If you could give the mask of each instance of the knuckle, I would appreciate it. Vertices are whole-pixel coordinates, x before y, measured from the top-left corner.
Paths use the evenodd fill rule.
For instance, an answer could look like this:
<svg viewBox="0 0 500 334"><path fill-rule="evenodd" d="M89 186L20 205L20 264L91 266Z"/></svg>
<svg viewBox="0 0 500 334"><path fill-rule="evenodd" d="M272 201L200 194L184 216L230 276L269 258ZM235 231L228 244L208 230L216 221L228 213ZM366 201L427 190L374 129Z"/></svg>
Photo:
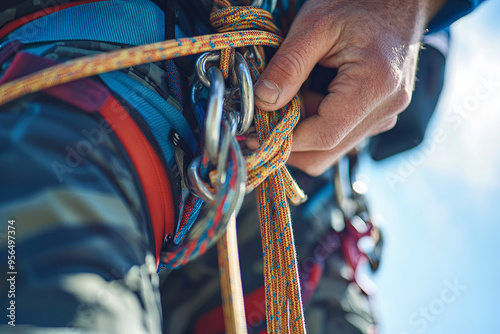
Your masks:
<svg viewBox="0 0 500 334"><path fill-rule="evenodd" d="M288 50L288 51L278 54L273 58L274 67L279 74L289 80L297 80L297 75L300 77L305 69L305 60L304 56L301 51L293 50Z"/></svg>
<svg viewBox="0 0 500 334"><path fill-rule="evenodd" d="M312 177L317 177L321 175L328 169L330 165L328 164L321 163L317 164L310 164L306 165L303 171Z"/></svg>
<svg viewBox="0 0 500 334"><path fill-rule="evenodd" d="M374 87L377 91L379 96L383 98L393 95L398 90L401 85L402 79L402 74L400 70L392 63L391 59L387 57L382 54L379 54L375 51L371 51L375 53L371 55L373 63L369 66L372 68L372 75L375 80L378 84Z"/></svg>
<svg viewBox="0 0 500 334"><path fill-rule="evenodd" d="M395 97L394 106L395 104L396 112L398 113L406 109L409 105L411 101L412 96L412 92L405 88L401 88L397 93Z"/></svg>
<svg viewBox="0 0 500 334"><path fill-rule="evenodd" d="M393 129L397 122L397 116L394 116L390 118L390 119L383 122L378 126L375 132L375 134L377 134L385 132L390 130Z"/></svg>
<svg viewBox="0 0 500 334"><path fill-rule="evenodd" d="M380 81L381 83L380 88L384 96L389 96L395 93L400 85L401 81L400 77L400 73L396 70L389 64L385 63L381 66L379 74Z"/></svg>
<svg viewBox="0 0 500 334"><path fill-rule="evenodd" d="M386 119L390 118L395 117L395 118L409 106L411 99L412 93L404 89L402 89L397 92L391 96L387 103L387 107L380 111L380 119Z"/></svg>
<svg viewBox="0 0 500 334"><path fill-rule="evenodd" d="M349 34L349 41L350 45L357 48L358 49L362 50L366 50L370 49L372 44L373 44L374 35L373 34L369 34L363 33L360 31L358 32Z"/></svg>
<svg viewBox="0 0 500 334"><path fill-rule="evenodd" d="M324 171L319 169L315 167L311 167L307 166L306 170L304 170L305 173L312 177L317 177L321 175Z"/></svg>
<svg viewBox="0 0 500 334"><path fill-rule="evenodd" d="M340 142L342 138L341 137L337 132L333 131L325 131L319 136L318 149L321 150L329 150L335 148Z"/></svg>

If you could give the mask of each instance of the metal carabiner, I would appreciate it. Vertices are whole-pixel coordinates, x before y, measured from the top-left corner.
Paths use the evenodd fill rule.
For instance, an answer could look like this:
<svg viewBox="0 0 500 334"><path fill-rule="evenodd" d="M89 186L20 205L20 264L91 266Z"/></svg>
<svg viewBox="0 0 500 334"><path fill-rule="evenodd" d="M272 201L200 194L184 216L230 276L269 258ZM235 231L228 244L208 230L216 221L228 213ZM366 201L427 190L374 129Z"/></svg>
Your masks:
<svg viewBox="0 0 500 334"><path fill-rule="evenodd" d="M221 165L226 165L227 158L231 157L233 164L232 172L235 173L235 177L234 182L230 182L226 177L227 171L223 171L224 177L219 178L218 182L223 182L227 190L222 192L218 192L216 201L222 200L222 198L227 196L228 190L231 194L229 201L223 205L228 208L222 218L223 225L226 225L232 214L239 212L245 196L247 171L246 170L246 160L242 153L238 142L232 132L231 128L233 127L228 120L223 120L223 126L224 133L223 144L227 143L229 145L222 145L227 149L224 158L222 155L225 153L221 152L221 162L224 161ZM218 188L220 189L223 184L219 183ZM224 231L220 231L221 235L225 232ZM219 169L217 173L222 173Z"/></svg>
<svg viewBox="0 0 500 334"><path fill-rule="evenodd" d="M203 84L198 80L197 80L193 86L191 90L191 105L193 109L194 107L198 101L200 95L203 89L205 88Z"/></svg>
<svg viewBox="0 0 500 334"><path fill-rule="evenodd" d="M231 138L234 138L238 124L237 125L238 120L235 114L229 113L225 114L222 122L222 137L221 144L219 152L217 165L216 167L218 179L215 187L217 192L221 189L221 185L226 182L227 170L227 164L230 151L232 149L231 144Z"/></svg>
<svg viewBox="0 0 500 334"><path fill-rule="evenodd" d="M214 62L219 60L220 59L220 55L218 53L214 52L205 52L198 58L195 65L195 69L197 76L200 81L206 88L210 88L211 84L209 78L207 77L207 73L206 66L207 62Z"/></svg>
<svg viewBox="0 0 500 334"><path fill-rule="evenodd" d="M262 62L262 58L257 48L257 46L253 45L251 45L247 47L243 55L246 59L250 60L255 59L256 63L259 64Z"/></svg>
<svg viewBox="0 0 500 334"><path fill-rule="evenodd" d="M199 157L194 158L188 167L187 174L189 182L188 186L191 192L192 193L206 202L211 202L215 199L215 195L206 187L201 178L199 174L200 172L200 168L201 164L202 156L197 156Z"/></svg>
<svg viewBox="0 0 500 334"><path fill-rule="evenodd" d="M217 163L220 138L220 131L223 109L225 86L223 75L217 67L210 67L208 71L210 86L207 107L207 112L205 126L205 153L211 164L216 165Z"/></svg>
<svg viewBox="0 0 500 334"><path fill-rule="evenodd" d="M254 111L254 107L253 84L251 75L247 64L242 54L238 52L235 55L235 61L236 73L240 94L240 113L239 122L237 130L236 135L243 135L249 128L253 120Z"/></svg>

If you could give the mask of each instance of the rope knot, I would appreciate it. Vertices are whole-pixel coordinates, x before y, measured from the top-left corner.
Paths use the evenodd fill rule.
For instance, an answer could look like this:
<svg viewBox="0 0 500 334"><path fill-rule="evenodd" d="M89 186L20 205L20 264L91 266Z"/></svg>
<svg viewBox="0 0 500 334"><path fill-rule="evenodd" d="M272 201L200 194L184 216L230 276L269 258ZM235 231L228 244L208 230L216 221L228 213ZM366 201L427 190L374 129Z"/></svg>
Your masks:
<svg viewBox="0 0 500 334"><path fill-rule="evenodd" d="M215 0L213 9L210 15L210 22L212 26L217 32L221 33L233 31L254 30L260 30L270 32L281 36L281 32L273 22L273 17L269 12L260 8L248 6L233 6L226 0ZM225 79L229 78L229 70L234 66L234 48L221 49L220 65L219 66ZM262 47L257 48L260 58L264 55ZM259 70L262 71L264 61L259 64Z"/></svg>

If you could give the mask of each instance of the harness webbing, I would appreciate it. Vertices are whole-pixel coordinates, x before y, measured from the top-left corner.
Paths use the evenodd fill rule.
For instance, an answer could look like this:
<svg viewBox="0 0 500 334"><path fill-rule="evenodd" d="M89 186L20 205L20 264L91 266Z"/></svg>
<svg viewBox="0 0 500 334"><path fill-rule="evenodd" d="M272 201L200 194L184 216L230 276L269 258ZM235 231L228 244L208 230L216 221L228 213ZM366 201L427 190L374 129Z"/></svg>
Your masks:
<svg viewBox="0 0 500 334"><path fill-rule="evenodd" d="M294 241L287 195L293 203L298 203L305 197L288 172L285 165L291 151L292 132L300 117L300 102L296 96L287 106L278 111L271 113L257 109L254 119L261 146L256 152L247 158L247 186L248 192L258 186L259 208L264 266L267 324L269 333L305 333L305 329ZM277 29L272 23L270 14L257 8L247 7L231 7L227 0L219 0L215 3L224 8L220 11L215 10L212 14L213 24L221 24L224 30L248 29L249 27L270 30L274 32L250 30L231 32L165 41L78 59L45 69L29 76L5 84L0 87L0 106L24 95L75 80L146 63L221 49L220 67L227 78L233 49L248 46L269 46L278 47L282 39L277 34ZM219 236L217 222L203 234L204 239L196 239L170 253L166 260L181 266L205 251ZM254 83L263 69L264 64L255 60L249 61ZM261 48L258 52L263 60L263 53Z"/></svg>
<svg viewBox="0 0 500 334"><path fill-rule="evenodd" d="M81 1L77 1L66 3L58 4L30 14L24 16L20 19L15 20L8 23L3 26L0 30L0 38L3 38L10 33L28 23L48 15L59 11L65 9L81 5L86 4L97 2L106 1L107 0L83 0Z"/></svg>

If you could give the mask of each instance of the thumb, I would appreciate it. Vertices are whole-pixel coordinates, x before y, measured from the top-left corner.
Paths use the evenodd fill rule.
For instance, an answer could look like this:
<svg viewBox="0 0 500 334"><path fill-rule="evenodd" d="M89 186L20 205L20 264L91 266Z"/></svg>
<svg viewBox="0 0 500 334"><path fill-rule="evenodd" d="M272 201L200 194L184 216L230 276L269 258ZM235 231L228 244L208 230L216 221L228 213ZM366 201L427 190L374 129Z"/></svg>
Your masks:
<svg viewBox="0 0 500 334"><path fill-rule="evenodd" d="M299 90L301 86L308 77L316 63L326 54L327 50L324 41L321 40L321 32L317 29L311 29L311 24L307 25L301 24L302 20L294 22L288 35L271 60L257 82L254 89L255 99L256 106L265 111L274 111L286 105Z"/></svg>

